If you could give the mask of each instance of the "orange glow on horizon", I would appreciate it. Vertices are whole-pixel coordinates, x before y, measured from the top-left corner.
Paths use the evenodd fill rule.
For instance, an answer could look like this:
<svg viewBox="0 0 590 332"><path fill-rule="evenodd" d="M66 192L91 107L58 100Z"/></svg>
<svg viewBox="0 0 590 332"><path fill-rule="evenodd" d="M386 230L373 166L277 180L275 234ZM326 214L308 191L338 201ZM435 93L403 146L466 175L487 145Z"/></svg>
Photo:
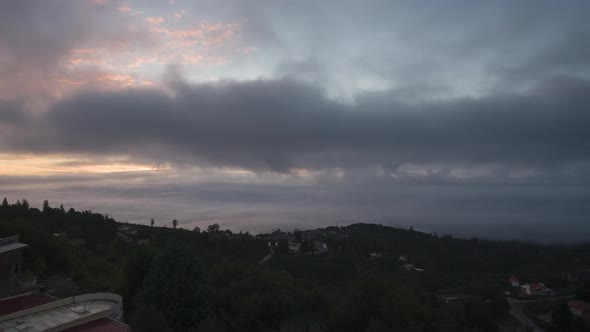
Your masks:
<svg viewBox="0 0 590 332"><path fill-rule="evenodd" d="M156 171L169 170L169 167L156 167L149 165L130 162L106 161L104 162L92 161L57 155L42 156L28 155L12 155L0 154L0 176L43 176L65 174L96 174L126 172L135 172Z"/></svg>

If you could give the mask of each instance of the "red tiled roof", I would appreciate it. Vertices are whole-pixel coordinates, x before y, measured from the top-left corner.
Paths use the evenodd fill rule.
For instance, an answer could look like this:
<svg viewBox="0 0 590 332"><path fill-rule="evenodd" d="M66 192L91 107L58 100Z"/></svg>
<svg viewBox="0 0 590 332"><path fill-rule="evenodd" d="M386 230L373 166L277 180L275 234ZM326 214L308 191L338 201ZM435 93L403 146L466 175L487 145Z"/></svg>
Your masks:
<svg viewBox="0 0 590 332"><path fill-rule="evenodd" d="M64 330L62 332L130 332L129 326L119 322L117 322L107 318L103 318L94 321L77 326Z"/></svg>
<svg viewBox="0 0 590 332"><path fill-rule="evenodd" d="M45 294L30 294L22 296L8 299L4 300L0 300L0 315L4 315L12 313L37 306L55 301L56 299Z"/></svg>
<svg viewBox="0 0 590 332"><path fill-rule="evenodd" d="M515 277L509 277L508 280L509 282L516 281L514 282L519 282L519 279Z"/></svg>
<svg viewBox="0 0 590 332"><path fill-rule="evenodd" d="M545 289L544 284L540 283L532 283L530 286L531 289Z"/></svg>
<svg viewBox="0 0 590 332"><path fill-rule="evenodd" d="M590 311L590 304L583 301L571 301L567 303L569 304L570 309L576 310L582 313L585 313Z"/></svg>

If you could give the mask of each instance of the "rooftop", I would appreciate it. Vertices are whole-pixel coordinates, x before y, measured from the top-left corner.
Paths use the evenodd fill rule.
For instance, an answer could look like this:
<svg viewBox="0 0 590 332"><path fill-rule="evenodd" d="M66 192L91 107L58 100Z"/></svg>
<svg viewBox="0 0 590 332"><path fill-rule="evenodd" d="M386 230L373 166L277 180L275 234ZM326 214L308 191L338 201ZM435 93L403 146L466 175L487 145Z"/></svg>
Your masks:
<svg viewBox="0 0 590 332"><path fill-rule="evenodd" d="M0 238L0 254L23 248L28 246L27 244L21 243L19 241L19 236L17 235L13 235L13 236L2 238Z"/></svg>
<svg viewBox="0 0 590 332"><path fill-rule="evenodd" d="M44 304L52 302L57 300L56 298L49 296L45 294L29 294L27 295L0 300L0 316L6 315L12 313L38 306Z"/></svg>
<svg viewBox="0 0 590 332"><path fill-rule="evenodd" d="M590 304L586 302L582 301L572 301L568 302L568 307L569 305L570 309L579 311L581 313L585 313L590 311Z"/></svg>
<svg viewBox="0 0 590 332"><path fill-rule="evenodd" d="M5 332L19 332L25 330L29 332L56 331L76 327L105 318L116 318L121 316L122 312L122 301L121 297L115 294L105 293L98 293L94 294L87 294L54 301L7 314L0 316L0 331ZM104 329L96 331L109 331Z"/></svg>
<svg viewBox="0 0 590 332"><path fill-rule="evenodd" d="M125 324L118 322L112 320L107 318L102 318L97 320L84 324L64 330L62 332L126 332L130 331L129 327Z"/></svg>

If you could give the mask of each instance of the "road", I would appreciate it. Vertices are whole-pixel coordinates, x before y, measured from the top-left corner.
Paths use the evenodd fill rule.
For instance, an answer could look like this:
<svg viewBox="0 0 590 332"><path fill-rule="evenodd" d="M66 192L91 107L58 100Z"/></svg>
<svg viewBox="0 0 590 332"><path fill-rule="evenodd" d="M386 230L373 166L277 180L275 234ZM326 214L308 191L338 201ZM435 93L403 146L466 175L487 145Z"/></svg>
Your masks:
<svg viewBox="0 0 590 332"><path fill-rule="evenodd" d="M536 302L529 300L519 300L507 297L506 299L511 307L510 314L514 317L525 327L532 327L534 332L545 332L546 330L540 327L533 321L526 316L522 310L523 306L529 303Z"/></svg>
<svg viewBox="0 0 590 332"><path fill-rule="evenodd" d="M259 261L259 264L263 264L272 258L274 254L274 250L272 249L270 249L270 253L268 254Z"/></svg>

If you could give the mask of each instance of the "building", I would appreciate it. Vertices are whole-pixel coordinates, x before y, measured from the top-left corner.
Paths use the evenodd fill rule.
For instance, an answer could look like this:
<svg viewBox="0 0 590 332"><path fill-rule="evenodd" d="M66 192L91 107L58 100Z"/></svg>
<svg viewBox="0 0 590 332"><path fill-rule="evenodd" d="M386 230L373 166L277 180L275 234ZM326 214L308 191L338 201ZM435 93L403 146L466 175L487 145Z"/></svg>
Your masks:
<svg viewBox="0 0 590 332"><path fill-rule="evenodd" d="M414 265L412 264L405 264L401 266L401 270L402 269L406 271L412 271L410 270L414 269Z"/></svg>
<svg viewBox="0 0 590 332"><path fill-rule="evenodd" d="M571 301L567 303L573 316L580 318L585 315L590 313L590 304L586 302L582 301Z"/></svg>
<svg viewBox="0 0 590 332"><path fill-rule="evenodd" d="M383 254L379 252L371 252L369 255L370 258L374 259L379 258L383 256Z"/></svg>
<svg viewBox="0 0 590 332"><path fill-rule="evenodd" d="M37 291L37 286L34 277L24 278L21 273L22 251L29 245L19 242L19 235L0 239L0 332L19 332L64 331L73 332L77 331L96 332L106 331L115 332L129 332L129 327L121 322L123 315L123 304L121 296L109 293L86 294L64 299L59 299Z"/></svg>
<svg viewBox="0 0 590 332"><path fill-rule="evenodd" d="M524 294L529 295L550 295L553 291L549 288L545 287L544 283L536 282L535 283L525 284L520 285L521 290Z"/></svg>
<svg viewBox="0 0 590 332"><path fill-rule="evenodd" d="M20 269L22 261L22 250L29 245L19 242L19 235L13 235L13 236L2 238L0 238L0 280L6 280L14 278L20 276Z"/></svg>
<svg viewBox="0 0 590 332"><path fill-rule="evenodd" d="M0 332L18 332L65 331L72 332L76 331L97 332L103 331L120 332L126 332L130 331L129 327L121 322L123 318L123 303L120 295L109 293L97 293L80 295L63 299L58 299L42 293L29 293L0 300Z"/></svg>
<svg viewBox="0 0 590 332"><path fill-rule="evenodd" d="M32 290L36 288L36 276L33 275L21 269L23 252L28 245L19 241L19 235L14 235L0 239L0 298L2 298Z"/></svg>
<svg viewBox="0 0 590 332"><path fill-rule="evenodd" d="M289 244L289 252L292 253L296 253L300 251L300 243L290 241Z"/></svg>
<svg viewBox="0 0 590 332"><path fill-rule="evenodd" d="M324 242L315 240L312 244L314 253L324 253L328 251L327 245Z"/></svg>
<svg viewBox="0 0 590 332"><path fill-rule="evenodd" d="M511 287L519 287L520 285L520 280L518 278L514 277L509 277L507 280Z"/></svg>

